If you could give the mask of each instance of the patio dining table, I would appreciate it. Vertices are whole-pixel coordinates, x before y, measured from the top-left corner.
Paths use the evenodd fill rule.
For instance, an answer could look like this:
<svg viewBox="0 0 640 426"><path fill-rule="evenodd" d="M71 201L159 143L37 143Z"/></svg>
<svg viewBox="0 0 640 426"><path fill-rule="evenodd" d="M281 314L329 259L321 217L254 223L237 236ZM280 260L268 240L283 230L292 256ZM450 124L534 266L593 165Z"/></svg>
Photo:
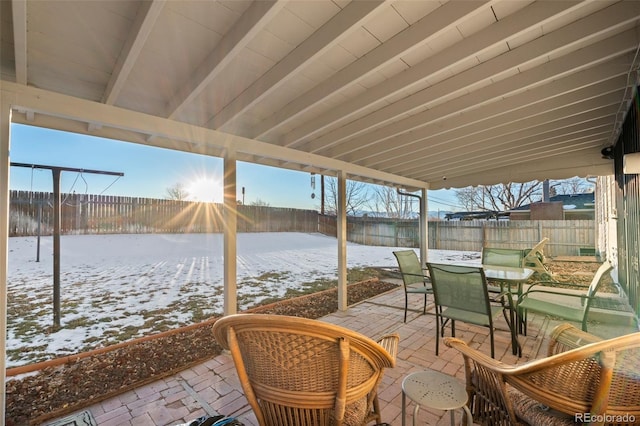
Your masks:
<svg viewBox="0 0 640 426"><path fill-rule="evenodd" d="M535 272L533 269L495 265L484 265L483 263L482 267L486 278L490 280L497 281L500 285L501 291L505 291L503 288L505 284L509 293L519 296L522 294L522 287L523 283L527 282ZM466 266L478 266L478 263L464 262L449 262L453 265ZM517 286L515 293L512 290L512 285L516 284Z"/></svg>
<svg viewBox="0 0 640 426"><path fill-rule="evenodd" d="M522 293L522 284L528 281L535 272L533 269L512 267L493 265L482 265L486 278L492 280L499 282L502 290L503 285L506 284L508 292L513 294L511 287L512 284L517 284L517 289L515 293L519 297Z"/></svg>
<svg viewBox="0 0 640 426"><path fill-rule="evenodd" d="M520 348L517 336L522 328L522 317L517 311L514 305L513 297L519 298L522 294L522 287L523 283L527 282L535 272L533 269L512 267L493 265L482 265L486 278L498 282L500 286L500 292L505 292L505 286L509 296L509 307L511 315L512 342L513 352L515 354L517 349L520 354ZM512 285L517 285L516 291L512 292Z"/></svg>

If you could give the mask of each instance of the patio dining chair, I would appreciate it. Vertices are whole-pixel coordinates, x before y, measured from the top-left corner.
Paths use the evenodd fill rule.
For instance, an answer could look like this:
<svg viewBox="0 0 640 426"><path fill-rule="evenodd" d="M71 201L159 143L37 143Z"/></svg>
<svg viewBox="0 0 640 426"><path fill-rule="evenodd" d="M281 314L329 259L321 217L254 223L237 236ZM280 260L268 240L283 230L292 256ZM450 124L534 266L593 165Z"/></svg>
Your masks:
<svg viewBox="0 0 640 426"><path fill-rule="evenodd" d="M524 254L523 250L517 249L498 248L490 247L484 247L482 250L481 260L483 265L492 265L512 267L522 268L523 264Z"/></svg>
<svg viewBox="0 0 640 426"><path fill-rule="evenodd" d="M525 335L526 331L527 312L531 311L566 320L580 323L582 330L587 331L588 323L588 314L598 291L606 278L606 274L614 268L607 260L597 270L586 293L583 286L573 283L562 283L563 288L553 288L548 285L558 286L556 281L547 282L543 281L532 284L519 298L516 304L517 310L521 315ZM576 289L583 290L577 293L566 290Z"/></svg>
<svg viewBox="0 0 640 426"><path fill-rule="evenodd" d="M498 248L490 247L483 247L481 257L483 265L500 266L518 268L522 268L525 257L525 250L517 249ZM489 293L503 292L506 283L508 292L512 290L507 283L491 280L489 280ZM517 324L518 330L522 330L524 326L522 320L522 314L517 309L513 311L514 315L514 320ZM518 300L521 296L521 286L518 284L518 290L514 299Z"/></svg>
<svg viewBox="0 0 640 426"><path fill-rule="evenodd" d="M381 416L377 393L377 387L382 379L385 368L394 367L399 338L397 334L386 335L378 343L357 332L321 321L289 316L261 314L237 314L224 317L215 322L213 328L214 337L221 346L230 350L243 391L261 426L295 426L364 425L374 421L380 424Z"/></svg>
<svg viewBox="0 0 640 426"><path fill-rule="evenodd" d="M523 264L524 254L523 250L517 249L498 248L490 247L483 247L481 255L481 259L482 265L501 266L507 267L522 268ZM501 292L503 288L504 283L500 282L496 283L500 286L499 290L496 285L490 282L489 287L489 292Z"/></svg>
<svg viewBox="0 0 640 426"><path fill-rule="evenodd" d="M394 251L393 253L397 260L400 272L403 280L403 284L405 295L404 322L406 323L408 306L408 294L422 294L424 297L423 310L423 314L426 314L427 294L433 294L433 292L429 277L425 275L426 270L422 268L419 260L414 250L404 250L400 251Z"/></svg>
<svg viewBox="0 0 640 426"><path fill-rule="evenodd" d="M436 356L439 352L439 338L444 335L444 328L449 320L451 324L451 335L455 338L455 321L460 321L472 324L488 327L490 331L491 357L495 357L494 340L494 319L502 312L511 332L512 343L518 347L514 328L507 310L512 306L512 302L506 302L504 298L511 298L510 294L506 292L500 295L503 302L500 306L492 305L487 288L487 284L483 269L478 267L430 263L427 264L431 277L436 307Z"/></svg>

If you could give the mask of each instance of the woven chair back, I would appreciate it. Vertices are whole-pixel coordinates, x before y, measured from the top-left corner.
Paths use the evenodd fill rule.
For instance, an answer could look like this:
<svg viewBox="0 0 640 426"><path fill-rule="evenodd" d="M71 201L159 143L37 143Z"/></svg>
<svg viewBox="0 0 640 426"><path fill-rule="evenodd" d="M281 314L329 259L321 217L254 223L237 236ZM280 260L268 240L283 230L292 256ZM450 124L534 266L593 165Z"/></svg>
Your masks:
<svg viewBox="0 0 640 426"><path fill-rule="evenodd" d="M239 314L222 318L215 323L213 330L216 340L224 347L230 349L245 395L253 409L260 425L285 426L362 425L370 413L372 401L371 396L380 381L384 367L393 367L395 360L379 344L360 334L347 329L319 321L279 315Z"/></svg>
<svg viewBox="0 0 640 426"><path fill-rule="evenodd" d="M547 357L519 365L509 365L492 359L467 345L464 341L453 338L445 338L445 344L460 351L465 359L465 374L473 408L474 422L485 425L510 424L554 424L564 418L581 420L576 416L598 416L607 424L636 424L640 419L640 332L605 340L581 330L570 324L561 324L551 334ZM537 420L532 420L533 408L539 411ZM538 410L541 405L550 409Z"/></svg>

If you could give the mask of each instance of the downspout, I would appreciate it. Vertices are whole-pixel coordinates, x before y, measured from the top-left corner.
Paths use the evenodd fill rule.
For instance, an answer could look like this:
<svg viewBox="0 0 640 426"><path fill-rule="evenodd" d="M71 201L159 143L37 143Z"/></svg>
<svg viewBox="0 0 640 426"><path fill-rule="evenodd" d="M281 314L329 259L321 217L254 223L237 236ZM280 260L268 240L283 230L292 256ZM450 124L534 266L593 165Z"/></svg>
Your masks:
<svg viewBox="0 0 640 426"><path fill-rule="evenodd" d="M420 240L419 244L420 254L420 260L422 265L425 265L427 261L427 252L428 248L427 237L427 219L425 215L425 210L423 201L426 201L426 194L423 194L423 196L418 195L404 192L397 188L397 194L417 198L419 201L419 232ZM424 196L425 200L422 200Z"/></svg>

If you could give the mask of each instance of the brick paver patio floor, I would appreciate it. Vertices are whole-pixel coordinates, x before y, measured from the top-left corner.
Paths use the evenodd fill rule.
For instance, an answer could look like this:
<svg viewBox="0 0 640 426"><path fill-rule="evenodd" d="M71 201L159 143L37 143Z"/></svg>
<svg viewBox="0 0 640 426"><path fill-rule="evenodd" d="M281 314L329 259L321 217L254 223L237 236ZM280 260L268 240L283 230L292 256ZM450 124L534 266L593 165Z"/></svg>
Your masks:
<svg viewBox="0 0 640 426"><path fill-rule="evenodd" d="M223 354L179 373L93 405L87 408L100 426L119 426L123 425L154 426L176 425L188 422L204 415L222 414L235 417L246 425L257 425L256 419L245 399L231 359L228 355ZM410 297L410 310L406 324L402 322L404 306L404 291L398 289L350 307L346 312L337 312L320 319L325 321L353 329L375 339L387 333L396 332L400 334L400 346L396 368L386 370L379 394L384 421L394 425L401 425L401 384L404 377L410 373L427 369L437 370L456 377L463 383L464 377L462 357L455 351L441 344L439 357L435 355L435 318L432 304L427 315L422 315L419 296ZM496 358L508 363L523 363L544 355L546 345L545 338L554 326L560 323L541 316L529 315L528 335L519 337L523 350L522 359L512 354L509 333L504 319L498 320L498 330L494 333ZM456 336L489 353L489 333L487 328L456 323ZM418 425L450 425L450 418L447 412L422 408L419 413ZM616 334L616 330L602 329L598 331L590 328L592 332L599 335ZM411 424L412 409L407 409L407 422ZM460 422L461 414L456 412L456 421ZM446 336L451 332L447 326Z"/></svg>

